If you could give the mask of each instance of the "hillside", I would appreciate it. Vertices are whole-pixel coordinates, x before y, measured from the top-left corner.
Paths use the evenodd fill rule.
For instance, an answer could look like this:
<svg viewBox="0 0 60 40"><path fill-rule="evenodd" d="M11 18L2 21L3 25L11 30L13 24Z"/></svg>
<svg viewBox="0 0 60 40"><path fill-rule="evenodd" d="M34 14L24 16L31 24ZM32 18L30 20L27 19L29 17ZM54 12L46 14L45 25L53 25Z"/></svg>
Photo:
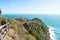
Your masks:
<svg viewBox="0 0 60 40"><path fill-rule="evenodd" d="M47 24L45 24L38 18L34 18L31 20L29 20L25 18L7 18L7 19L9 23L8 27L9 25L9 32L8 30L6 37L5 35L4 40L50 40L49 33L49 28L45 25Z"/></svg>

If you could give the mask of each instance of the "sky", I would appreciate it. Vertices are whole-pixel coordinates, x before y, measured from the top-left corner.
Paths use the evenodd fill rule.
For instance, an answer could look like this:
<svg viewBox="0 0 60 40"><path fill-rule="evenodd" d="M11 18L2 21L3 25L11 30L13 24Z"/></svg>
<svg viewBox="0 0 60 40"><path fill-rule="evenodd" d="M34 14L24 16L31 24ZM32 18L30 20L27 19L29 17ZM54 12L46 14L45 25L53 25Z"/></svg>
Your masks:
<svg viewBox="0 0 60 40"><path fill-rule="evenodd" d="M46 14L60 14L60 0L0 0L0 7L3 13L33 13Z"/></svg>

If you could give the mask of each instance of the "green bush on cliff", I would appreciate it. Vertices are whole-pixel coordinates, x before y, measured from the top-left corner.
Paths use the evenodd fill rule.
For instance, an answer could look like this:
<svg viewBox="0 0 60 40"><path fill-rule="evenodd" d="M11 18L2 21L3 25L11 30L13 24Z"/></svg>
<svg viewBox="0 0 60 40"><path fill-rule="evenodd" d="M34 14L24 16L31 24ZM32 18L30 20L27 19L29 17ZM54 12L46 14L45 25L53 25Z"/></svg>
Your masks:
<svg viewBox="0 0 60 40"><path fill-rule="evenodd" d="M48 29L48 28L40 19L36 18L33 19L33 20L25 23L24 26L29 32L29 34L30 34L36 37L37 40L47 40L46 36Z"/></svg>
<svg viewBox="0 0 60 40"><path fill-rule="evenodd" d="M9 26L14 29L18 31L19 30L17 21L11 18L6 19L9 21Z"/></svg>
<svg viewBox="0 0 60 40"><path fill-rule="evenodd" d="M13 24L13 26L12 26L15 30L19 30L18 26L16 25L18 24Z"/></svg>

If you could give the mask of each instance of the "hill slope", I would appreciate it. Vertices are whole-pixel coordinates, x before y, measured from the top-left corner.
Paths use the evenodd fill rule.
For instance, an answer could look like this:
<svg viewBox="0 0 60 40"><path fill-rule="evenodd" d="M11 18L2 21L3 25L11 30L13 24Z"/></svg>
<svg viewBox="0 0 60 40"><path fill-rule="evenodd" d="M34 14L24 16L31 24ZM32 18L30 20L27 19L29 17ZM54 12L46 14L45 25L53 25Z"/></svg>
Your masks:
<svg viewBox="0 0 60 40"><path fill-rule="evenodd" d="M22 19L18 18L16 19L10 18L6 19L9 21L9 30L7 34L4 39L5 40L50 40L49 33L49 28L38 18L34 18L31 20L29 20L25 18L20 18Z"/></svg>

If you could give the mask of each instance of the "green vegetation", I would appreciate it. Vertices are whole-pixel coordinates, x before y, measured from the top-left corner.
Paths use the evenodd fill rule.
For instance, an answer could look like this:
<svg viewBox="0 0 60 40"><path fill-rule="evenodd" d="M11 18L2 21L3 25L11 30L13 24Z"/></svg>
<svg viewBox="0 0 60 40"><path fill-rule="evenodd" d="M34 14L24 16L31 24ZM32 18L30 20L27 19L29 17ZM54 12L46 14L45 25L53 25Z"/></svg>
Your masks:
<svg viewBox="0 0 60 40"><path fill-rule="evenodd" d="M0 8L0 10L0 17L2 12Z"/></svg>
<svg viewBox="0 0 60 40"><path fill-rule="evenodd" d="M1 24L1 20L2 22L1 18L1 14L2 12L0 8L0 26Z"/></svg>
<svg viewBox="0 0 60 40"><path fill-rule="evenodd" d="M18 24L13 24L13 26L12 26L15 30L19 30L18 26L16 25Z"/></svg>
<svg viewBox="0 0 60 40"><path fill-rule="evenodd" d="M49 40L47 39L48 37L47 36L48 28L40 19L36 18L35 17L32 21L28 22L25 23L24 26L28 31L29 29L29 33L37 38L37 40Z"/></svg>
<svg viewBox="0 0 60 40"><path fill-rule="evenodd" d="M9 23L10 28L12 28L18 32L18 34L22 40L36 40L36 38L28 33L26 35L26 31L24 30L26 30L23 26L23 24L19 23L17 23L19 22L14 19L12 19L8 18L8 20L10 24ZM20 25L20 26L19 27L19 25Z"/></svg>
<svg viewBox="0 0 60 40"><path fill-rule="evenodd" d="M17 20L15 20L8 18L8 20L10 24L9 26L15 30L19 31L17 30L19 30L18 25L16 21Z"/></svg>
<svg viewBox="0 0 60 40"><path fill-rule="evenodd" d="M36 18L35 18L30 21L30 20L26 22L20 22L17 20L10 18L12 19L8 18L9 24L10 22L9 26L15 30L17 30L18 34L22 40L50 40L49 35L49 31L47 26L45 26L47 25L43 23L40 19Z"/></svg>
<svg viewBox="0 0 60 40"><path fill-rule="evenodd" d="M37 39L33 36L29 34L20 34L20 37L24 40L35 40Z"/></svg>

